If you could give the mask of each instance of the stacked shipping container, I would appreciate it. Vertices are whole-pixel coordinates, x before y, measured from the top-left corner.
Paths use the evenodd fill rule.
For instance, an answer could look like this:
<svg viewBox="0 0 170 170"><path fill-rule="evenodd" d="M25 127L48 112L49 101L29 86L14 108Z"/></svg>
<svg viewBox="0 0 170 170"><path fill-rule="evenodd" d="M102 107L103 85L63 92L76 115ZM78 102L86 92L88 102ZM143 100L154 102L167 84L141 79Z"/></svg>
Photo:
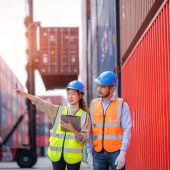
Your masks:
<svg viewBox="0 0 170 170"><path fill-rule="evenodd" d="M25 107L26 107L24 98L20 96L16 96L16 95L13 89L14 86L17 82L18 88L22 88L21 84L1 57L0 58L0 135L2 138L4 140L8 133L13 127L17 120L18 120L19 116L25 113ZM39 155L44 155L49 142L48 140L49 138L49 130L51 127L51 120L41 112L37 111L36 118L37 126L36 124L36 129L37 137L36 135L37 147L37 151ZM24 118L19 126L10 138L7 144L10 148L16 147L20 147L23 145L28 145L28 117L26 113L24 117ZM66 100L61 96L39 96L42 98L54 104L59 105L66 105ZM5 159L9 161L9 157L10 150L6 150L9 151L9 152L6 157L2 158L2 160L6 160ZM11 160L13 158L11 157L10 157Z"/></svg>
<svg viewBox="0 0 170 170"><path fill-rule="evenodd" d="M95 85L93 80L102 72L108 70L115 70L117 67L117 40L116 36L117 32L116 25L116 0L100 0L92 1L88 0L82 2L82 38L82 52L80 60L80 68L81 74L80 72L81 77L80 78L87 84L88 96L89 101L96 96L96 92ZM87 67L85 69L84 65L86 63Z"/></svg>
<svg viewBox="0 0 170 170"><path fill-rule="evenodd" d="M13 89L14 85L17 83L20 88L23 86L21 84L13 73L1 57L0 58L0 135L2 138L4 140L8 133L21 115L24 114L25 110L25 99L21 97L16 95ZM8 146L13 147L20 146L24 144L28 144L28 128L27 123L28 119L26 115L22 122L7 143Z"/></svg>
<svg viewBox="0 0 170 170"><path fill-rule="evenodd" d="M125 33L129 40L121 44L121 55L128 54L122 61L123 64L122 69L122 96L129 102L131 109L133 121L132 135L132 139L127 158L127 169L132 170L141 170L146 169L150 170L154 169L159 170L170 170L170 130L170 78L170 27L169 28L170 15L169 11L170 7L169 1L160 1L149 3L150 1L143 2L143 8L140 8L141 12L142 13L136 12L136 15L125 11L132 9L137 9L138 3L129 3L129 1L123 1L125 6L120 6L121 15L124 15L124 20L120 19L122 29L121 36L121 41L125 40ZM137 28L135 32L140 31L139 25L143 26L142 19L141 24L129 24L129 21L137 21L138 18L143 18L144 15L146 20L146 18L152 18L143 31L143 33L139 38L128 31ZM156 13L152 16L149 6L154 6L159 2L161 3ZM135 39L138 38L136 42L128 53L128 49L133 39ZM130 25L127 29L126 24Z"/></svg>
<svg viewBox="0 0 170 170"><path fill-rule="evenodd" d="M46 88L47 89L65 88L68 82L77 79L79 72L79 47L78 49L79 43L79 29L76 27L41 27L39 23L37 23L36 31L37 37L37 51L34 55L33 53L32 56L34 63L35 68L39 70L40 73Z"/></svg>
<svg viewBox="0 0 170 170"><path fill-rule="evenodd" d="M79 72L78 47L78 28L40 28L40 51L39 60L40 62L38 64L40 69L39 69L41 74L48 75L48 74L53 75L71 75L78 74Z"/></svg>

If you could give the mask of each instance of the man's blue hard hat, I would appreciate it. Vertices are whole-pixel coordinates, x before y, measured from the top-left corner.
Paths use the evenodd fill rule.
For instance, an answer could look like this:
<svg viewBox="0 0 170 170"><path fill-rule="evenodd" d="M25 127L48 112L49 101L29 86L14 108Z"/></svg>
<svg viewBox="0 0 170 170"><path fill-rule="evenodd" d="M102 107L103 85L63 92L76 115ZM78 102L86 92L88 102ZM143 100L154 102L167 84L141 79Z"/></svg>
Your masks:
<svg viewBox="0 0 170 170"><path fill-rule="evenodd" d="M101 73L99 77L96 79L95 78L95 83L100 85L111 86L117 86L118 84L118 80L117 76L114 72L110 71L106 71L102 73Z"/></svg>
<svg viewBox="0 0 170 170"><path fill-rule="evenodd" d="M67 85L67 86L66 90L71 89L77 90L78 91L82 93L85 93L85 88L84 84L80 81L76 80L72 81Z"/></svg>

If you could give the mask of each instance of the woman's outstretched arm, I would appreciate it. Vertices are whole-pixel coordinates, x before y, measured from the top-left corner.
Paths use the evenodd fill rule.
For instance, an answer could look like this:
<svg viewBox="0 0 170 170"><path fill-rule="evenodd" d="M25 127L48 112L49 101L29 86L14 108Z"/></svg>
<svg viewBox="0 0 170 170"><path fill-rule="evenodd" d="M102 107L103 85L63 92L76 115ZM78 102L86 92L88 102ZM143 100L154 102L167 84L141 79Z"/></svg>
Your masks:
<svg viewBox="0 0 170 170"><path fill-rule="evenodd" d="M56 116L58 111L59 105L55 105L34 95L32 95L28 93L21 89L19 89L15 87L14 89L16 92L16 94L24 97L30 100L32 103L33 104L36 106L36 109L42 112L43 112L49 117L53 119L55 119Z"/></svg>

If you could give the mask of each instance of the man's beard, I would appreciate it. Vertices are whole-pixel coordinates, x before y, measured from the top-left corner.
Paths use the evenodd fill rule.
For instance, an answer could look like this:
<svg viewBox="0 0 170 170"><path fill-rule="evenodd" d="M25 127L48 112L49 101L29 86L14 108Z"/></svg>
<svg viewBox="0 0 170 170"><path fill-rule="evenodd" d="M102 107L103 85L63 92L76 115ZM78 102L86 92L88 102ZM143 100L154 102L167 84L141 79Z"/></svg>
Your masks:
<svg viewBox="0 0 170 170"><path fill-rule="evenodd" d="M110 91L109 90L107 94L103 94L98 92L98 97L101 98L105 98L109 96L110 95Z"/></svg>

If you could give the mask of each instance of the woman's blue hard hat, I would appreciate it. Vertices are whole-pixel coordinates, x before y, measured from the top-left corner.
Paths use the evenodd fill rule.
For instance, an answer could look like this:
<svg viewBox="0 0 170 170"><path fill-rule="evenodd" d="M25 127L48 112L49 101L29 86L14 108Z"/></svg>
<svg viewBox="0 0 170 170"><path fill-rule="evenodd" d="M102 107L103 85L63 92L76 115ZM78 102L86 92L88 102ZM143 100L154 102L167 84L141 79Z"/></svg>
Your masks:
<svg viewBox="0 0 170 170"><path fill-rule="evenodd" d="M72 81L67 85L66 90L71 89L77 90L78 91L82 93L85 93L85 86L84 85L81 81L75 80L73 81Z"/></svg>

